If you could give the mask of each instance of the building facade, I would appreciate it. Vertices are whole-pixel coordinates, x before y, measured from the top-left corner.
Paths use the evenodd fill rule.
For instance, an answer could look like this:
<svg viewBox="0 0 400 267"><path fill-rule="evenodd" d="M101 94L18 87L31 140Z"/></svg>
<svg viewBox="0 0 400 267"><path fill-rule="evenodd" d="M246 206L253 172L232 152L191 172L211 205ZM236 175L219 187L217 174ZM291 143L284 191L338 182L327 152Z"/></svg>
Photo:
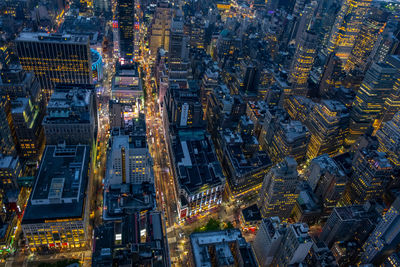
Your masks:
<svg viewBox="0 0 400 267"><path fill-rule="evenodd" d="M33 72L39 81L41 89L48 100L56 84L60 83L79 84L92 84L92 63L88 36L81 36L54 34L34 33L24 33L19 35L15 41L17 53L21 64L24 70Z"/></svg>

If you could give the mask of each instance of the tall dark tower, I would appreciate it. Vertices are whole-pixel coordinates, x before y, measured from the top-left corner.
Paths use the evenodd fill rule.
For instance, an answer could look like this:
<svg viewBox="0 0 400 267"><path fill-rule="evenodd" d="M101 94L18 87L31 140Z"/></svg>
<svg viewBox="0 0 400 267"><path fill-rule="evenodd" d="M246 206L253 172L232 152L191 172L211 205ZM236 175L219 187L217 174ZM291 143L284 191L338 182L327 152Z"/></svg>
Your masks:
<svg viewBox="0 0 400 267"><path fill-rule="evenodd" d="M133 58L134 46L134 8L135 0L118 0L117 5L118 22L119 32L120 55L126 62Z"/></svg>

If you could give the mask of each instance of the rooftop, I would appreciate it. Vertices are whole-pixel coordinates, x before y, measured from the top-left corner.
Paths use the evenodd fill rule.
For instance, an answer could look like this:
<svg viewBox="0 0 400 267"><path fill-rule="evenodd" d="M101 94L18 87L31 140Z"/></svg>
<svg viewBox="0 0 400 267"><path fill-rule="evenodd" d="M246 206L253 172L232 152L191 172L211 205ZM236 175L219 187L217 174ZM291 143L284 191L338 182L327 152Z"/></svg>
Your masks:
<svg viewBox="0 0 400 267"><path fill-rule="evenodd" d="M131 184L111 185L106 191L104 202L105 212L103 212L103 220L114 220L119 219L127 212L138 212L146 210L153 210L156 204L155 191L154 184L145 182L141 184Z"/></svg>
<svg viewBox="0 0 400 267"><path fill-rule="evenodd" d="M224 141L226 146L226 152L229 153L229 157L232 165L235 170L236 176L246 176L258 171L261 169L271 167L272 163L266 152L261 151L255 151L251 157L246 157L244 152L243 146L247 146L254 145L258 147L258 143L256 139L253 143L254 137L245 141L240 134L234 133L229 130L225 130L222 134L223 134Z"/></svg>
<svg viewBox="0 0 400 267"><path fill-rule="evenodd" d="M257 206L256 204L255 204L251 206L246 208L241 211L244 219L246 222L251 221L261 221L261 215L260 211Z"/></svg>
<svg viewBox="0 0 400 267"><path fill-rule="evenodd" d="M294 121L290 120L289 122L285 122L285 121L280 122L280 126L283 131L288 142L293 142L298 139L307 137L307 136L309 132L306 126L304 125L299 121Z"/></svg>
<svg viewBox="0 0 400 267"><path fill-rule="evenodd" d="M16 38L16 42L33 42L54 43L52 42L71 44L86 44L90 41L89 40L88 36L82 35L59 34L54 33L48 34L49 33L36 32L23 32Z"/></svg>
<svg viewBox="0 0 400 267"><path fill-rule="evenodd" d="M338 166L333 158L331 158L328 154L324 154L322 155L317 157L312 160L311 164L316 164L319 166L321 174L326 172L337 175L338 176L343 176L345 175L343 170Z"/></svg>
<svg viewBox="0 0 400 267"><path fill-rule="evenodd" d="M196 233L190 234L190 239L194 262L196 267L204 267L213 266L211 262L217 261L219 265L217 266L230 266L238 263L234 256L234 252L231 247L233 243L238 245L240 255L235 255L242 257L244 265L249 267L253 266L257 266L254 256L249 245L242 236L240 230L236 229L231 230L217 231ZM213 250L215 254L209 253Z"/></svg>
<svg viewBox="0 0 400 267"><path fill-rule="evenodd" d="M18 162L18 158L15 158L11 156L8 156L0 154L0 169L15 169Z"/></svg>
<svg viewBox="0 0 400 267"><path fill-rule="evenodd" d="M161 213L157 212L147 212L143 214L135 213L123 216L120 221L111 222L103 224L97 228L95 228L94 235L92 266L110 266L114 261L118 266L126 264L130 266L135 266L139 263L143 264L150 263L149 266L162 267L167 266L169 260L168 253L168 247L166 241L165 234L163 230L162 217Z"/></svg>
<svg viewBox="0 0 400 267"><path fill-rule="evenodd" d="M52 95L48 103L47 108L47 114L42 122L46 124L63 123L90 123L92 115L90 111L92 108L92 104L93 91L89 89L81 88L78 86L73 88L67 89L56 89Z"/></svg>
<svg viewBox="0 0 400 267"><path fill-rule="evenodd" d="M40 222L50 219L56 219L81 217L83 212L85 195L88 178L89 154L89 147L84 145L70 146L60 145L58 146L50 145L46 147L29 201L23 217L23 223Z"/></svg>
<svg viewBox="0 0 400 267"><path fill-rule="evenodd" d="M179 137L173 148L180 187L185 189L190 194L197 192L203 185L215 186L224 183L224 177L221 166L216 156L213 145L209 137L204 135L198 139L187 138Z"/></svg>

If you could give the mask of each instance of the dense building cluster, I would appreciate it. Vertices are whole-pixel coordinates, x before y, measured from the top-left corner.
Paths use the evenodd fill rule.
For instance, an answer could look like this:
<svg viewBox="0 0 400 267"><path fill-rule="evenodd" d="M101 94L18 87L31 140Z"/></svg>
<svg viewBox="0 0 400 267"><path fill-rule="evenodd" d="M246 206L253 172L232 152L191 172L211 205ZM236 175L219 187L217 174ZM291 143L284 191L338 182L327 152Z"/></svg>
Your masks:
<svg viewBox="0 0 400 267"><path fill-rule="evenodd" d="M17 266L36 265L43 261L54 262L64 258L77 259L84 266L400 266L400 3L394 0L290 0L212 0L192 1L168 0L2 0L0 7L0 263Z"/></svg>

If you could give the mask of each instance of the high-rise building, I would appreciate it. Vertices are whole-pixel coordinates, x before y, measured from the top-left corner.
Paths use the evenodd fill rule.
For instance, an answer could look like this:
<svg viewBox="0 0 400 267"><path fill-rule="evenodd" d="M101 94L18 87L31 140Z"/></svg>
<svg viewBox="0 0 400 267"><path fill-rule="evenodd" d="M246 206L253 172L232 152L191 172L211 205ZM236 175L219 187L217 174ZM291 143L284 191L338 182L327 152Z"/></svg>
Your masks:
<svg viewBox="0 0 400 267"><path fill-rule="evenodd" d="M15 136L17 140L17 144L20 157L29 159L36 160L40 157L42 152L44 148L44 133L42 123L43 116L37 103L32 102L30 98L24 98L20 97L12 101L12 108L11 112L13 121L13 126L15 130Z"/></svg>
<svg viewBox="0 0 400 267"><path fill-rule="evenodd" d="M168 63L169 71L169 81L175 83L184 84L188 76L189 63L188 60L188 37L184 33L184 24L182 14L178 13L181 11L176 11L175 17L173 17L171 24L170 30Z"/></svg>
<svg viewBox="0 0 400 267"><path fill-rule="evenodd" d="M195 48L201 49L205 49L205 37L206 23L204 18L202 17L195 16L194 18L193 16L190 22L190 39L189 44L190 42L190 47Z"/></svg>
<svg viewBox="0 0 400 267"><path fill-rule="evenodd" d="M319 238L323 241L330 247L337 241L348 241L352 240L357 237L356 234L359 231L361 235L360 229L366 230L363 234L365 233L368 237L369 232L368 230L372 231L374 229L376 220L379 218L379 214L371 203L367 203L364 205L359 205L336 207L333 210L323 228Z"/></svg>
<svg viewBox="0 0 400 267"><path fill-rule="evenodd" d="M398 71L390 65L385 63L374 63L367 72L354 101L350 116L349 136L346 139L346 143L351 144L355 142L362 134L366 133L367 129L372 126L376 119L378 119L383 109L385 101L392 91L394 82L398 75Z"/></svg>
<svg viewBox="0 0 400 267"><path fill-rule="evenodd" d="M284 160L285 157L288 156L294 158L299 165L302 161L303 162L306 152L310 136L308 129L299 121L289 120L291 121L282 121L278 123L276 131L272 139L271 144L268 148L269 155L274 163L278 163Z"/></svg>
<svg viewBox="0 0 400 267"><path fill-rule="evenodd" d="M313 244L304 262L306 266L310 266L323 267L323 266L336 267L340 266L336 261L336 260L332 252L326 245L323 241L318 240L317 238L313 239Z"/></svg>
<svg viewBox="0 0 400 267"><path fill-rule="evenodd" d="M286 156L285 160L273 167L265 177L259 194L258 203L262 216L265 217L278 216L282 219L287 219L295 204L298 194L297 188L299 184L296 161L292 158Z"/></svg>
<svg viewBox="0 0 400 267"><path fill-rule="evenodd" d="M352 49L348 59L344 65L344 69L348 72L356 68L364 72L366 71L369 62L367 60L370 55L379 36L383 31L387 21L388 13L382 10L376 8L372 8L370 13L367 17L363 22L359 33L354 43L354 47Z"/></svg>
<svg viewBox="0 0 400 267"><path fill-rule="evenodd" d="M135 131L132 135L127 135L123 134L122 131L113 132L113 135L110 141L112 148L111 148L107 170L107 184L111 185L130 184L140 184L144 182L154 183L154 178L152 168L152 160L147 147L145 131L139 134Z"/></svg>
<svg viewBox="0 0 400 267"><path fill-rule="evenodd" d="M399 45L400 44L398 32L398 22L395 17L389 17L389 18L382 34L379 35L377 40L372 51L368 60L372 62L384 62L389 55L399 54L395 52L398 51Z"/></svg>
<svg viewBox="0 0 400 267"><path fill-rule="evenodd" d="M92 66L90 49L88 36L37 33L23 32L15 39L17 53L21 64L24 70L33 72L38 79L44 96L48 100L56 84L60 83L79 84L92 84Z"/></svg>
<svg viewBox="0 0 400 267"><path fill-rule="evenodd" d="M123 65L117 65L117 69L111 81L111 95L112 99L117 101L121 103L129 104L136 107L138 113L139 112L143 95L142 79L139 78L139 73L138 64L134 63L135 64Z"/></svg>
<svg viewBox="0 0 400 267"><path fill-rule="evenodd" d="M390 65L394 68L397 69L398 73L396 78L394 82L393 88L390 94L386 99L379 120L379 124L383 122L385 122L391 120L398 111L400 111L400 55L392 55L387 58L386 63Z"/></svg>
<svg viewBox="0 0 400 267"><path fill-rule="evenodd" d="M400 265L400 253L398 252L393 252L384 262L382 266L387 267L396 267Z"/></svg>
<svg viewBox="0 0 400 267"><path fill-rule="evenodd" d="M43 125L46 138L46 144L51 145L55 145L65 141L67 145L85 144L90 145L92 144L97 136L97 110L94 92L95 90L93 85L66 85L58 85L54 91L47 106L47 113L43 120Z"/></svg>
<svg viewBox="0 0 400 267"><path fill-rule="evenodd" d="M170 127L179 128L195 128L200 127L204 125L203 118L203 113L202 106L200 100L200 89L196 86L191 88L185 89L181 89L176 86L170 86L166 94L164 103L165 113L162 114L166 119L166 130Z"/></svg>
<svg viewBox="0 0 400 267"><path fill-rule="evenodd" d="M41 123L44 115L44 110L41 106L43 100L38 80L35 77L32 72L25 72L20 65L6 65L1 72L0 89L2 96L6 98L11 108L7 111L12 121L9 120L9 125L12 130L14 140L17 150L19 156L26 159L36 160L39 156L43 148L44 135Z"/></svg>
<svg viewBox="0 0 400 267"><path fill-rule="evenodd" d="M323 214L326 215L330 214L331 210L335 207L345 189L347 178L344 172L336 163L333 159L326 154L320 156L313 159L305 172L305 176L308 178L307 180L315 194L315 195L321 199L323 207Z"/></svg>
<svg viewBox="0 0 400 267"><path fill-rule="evenodd" d="M311 136L307 151L307 158L310 160L320 155L325 154L334 155L338 153L343 145L347 131L349 118L349 113L347 108L339 102L334 100L324 100L319 104L315 104L315 105L306 124L311 134Z"/></svg>
<svg viewBox="0 0 400 267"><path fill-rule="evenodd" d="M117 14L119 33L119 41L120 57L125 61L130 61L134 56L134 32L135 10L135 0L117 0Z"/></svg>
<svg viewBox="0 0 400 267"><path fill-rule="evenodd" d="M260 72L259 68L256 64L256 62L248 62L244 60L240 62L241 73L240 74L240 91L246 94L247 95L257 95L260 81Z"/></svg>
<svg viewBox="0 0 400 267"><path fill-rule="evenodd" d="M10 65L12 66L7 66L1 70L0 94L7 97L8 99L13 100L19 97L29 97L32 101L36 103L40 101L41 96L40 86L38 80L32 72L27 72L19 65Z"/></svg>
<svg viewBox="0 0 400 267"><path fill-rule="evenodd" d="M336 19L331 31L327 47L327 54L334 52L341 60L346 61L350 54L351 50L353 47L357 36L359 32L365 16L366 15L371 4L371 0L345 0L342 4L341 8L336 17Z"/></svg>
<svg viewBox="0 0 400 267"><path fill-rule="evenodd" d="M384 214L382 219L377 225L375 229L370 236L363 246L364 252L361 256L361 263L366 264L373 264L377 266L382 263L384 259L385 253L389 253L395 249L398 245L400 241L400 199L397 198L386 213Z"/></svg>
<svg viewBox="0 0 400 267"><path fill-rule="evenodd" d="M296 44L300 42L301 39L304 34L307 34L306 31L311 28L313 20L315 19L315 13L317 10L318 5L317 1L311 1L310 3L306 4L304 8L301 12L300 17L296 22L296 31L294 41L295 39Z"/></svg>
<svg viewBox="0 0 400 267"><path fill-rule="evenodd" d="M400 167L400 110L392 120L386 122L381 129L377 131L376 136L378 140L379 144L378 151L386 153L386 154L392 165L396 167Z"/></svg>
<svg viewBox="0 0 400 267"><path fill-rule="evenodd" d="M316 55L317 41L315 32L307 31L302 35L302 39L298 42L295 54L292 63L290 70L290 75L289 80L292 84L291 95L299 95L306 96L308 93L308 80L311 70L313 66Z"/></svg>
<svg viewBox="0 0 400 267"><path fill-rule="evenodd" d="M2 98L0 98L0 154L7 155L16 155L16 150L12 133L10 126L11 125L12 125L11 121L12 119L10 115L10 108L6 99Z"/></svg>
<svg viewBox="0 0 400 267"><path fill-rule="evenodd" d="M17 179L22 176L22 166L20 162L18 157L11 156L2 154L0 154L0 188L4 190L13 190L18 188L18 183Z"/></svg>
<svg viewBox="0 0 400 267"><path fill-rule="evenodd" d="M342 63L340 59L334 53L330 53L326 61L322 75L319 86L319 94L322 96L326 96L330 94L333 88L337 88L341 85L342 71Z"/></svg>
<svg viewBox="0 0 400 267"><path fill-rule="evenodd" d="M393 168L386 156L385 152L378 152L372 148L367 147L358 151L354 157L353 162L353 172L350 183L346 189L341 202L347 204L362 204L369 200L380 199L386 187L390 181Z"/></svg>
<svg viewBox="0 0 400 267"><path fill-rule="evenodd" d="M224 170L229 178L228 177L229 192L234 198L238 199L242 197L246 197L246 199L257 196L264 177L268 172L272 164L267 154L263 151L259 151L259 145L257 140L253 135L245 133L245 126L242 125L240 130L233 132L227 128L219 133L219 138L221 139L217 144L221 150L220 157Z"/></svg>
<svg viewBox="0 0 400 267"><path fill-rule="evenodd" d="M156 55L159 48L161 48L166 51L170 50L169 49L169 40L170 30L172 15L172 10L168 2L159 2L155 10L153 21L151 26L151 30L149 48L152 55Z"/></svg>
<svg viewBox="0 0 400 267"><path fill-rule="evenodd" d="M63 145L55 146L50 145L46 147L29 201L25 209L21 224L26 241L26 243L31 251L37 251L44 248L50 249L73 248L83 248L87 246L89 215L86 199L86 194L89 177L89 146L82 145L72 146L67 146Z"/></svg>
<svg viewBox="0 0 400 267"><path fill-rule="evenodd" d="M258 263L262 266L270 266L278 250L280 244L287 230L286 225L282 224L278 217L270 217L262 220L256 235L253 245L253 249L257 258Z"/></svg>
<svg viewBox="0 0 400 267"><path fill-rule="evenodd" d="M290 225L287 230L285 234L279 247L273 263L274 266L289 266L293 264L298 264L304 261L309 251L313 244L313 242L308 232L309 229L307 224L303 223L296 223Z"/></svg>

